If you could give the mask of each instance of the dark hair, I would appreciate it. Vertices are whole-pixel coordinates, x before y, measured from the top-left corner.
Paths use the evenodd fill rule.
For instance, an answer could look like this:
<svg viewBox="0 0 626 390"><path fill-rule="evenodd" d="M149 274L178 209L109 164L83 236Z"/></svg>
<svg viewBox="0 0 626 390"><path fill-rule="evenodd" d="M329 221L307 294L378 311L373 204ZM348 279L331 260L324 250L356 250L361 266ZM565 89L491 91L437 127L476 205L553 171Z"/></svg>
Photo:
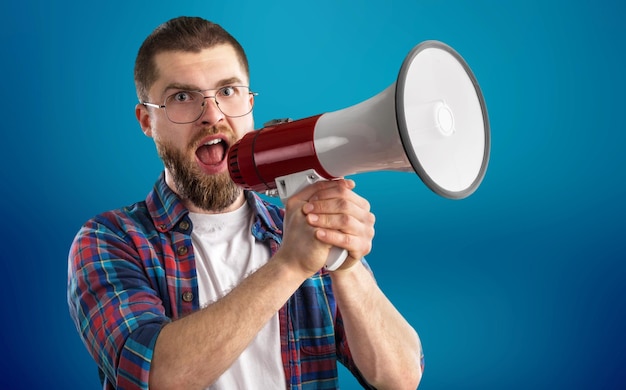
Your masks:
<svg viewBox="0 0 626 390"><path fill-rule="evenodd" d="M137 95L140 101L147 101L149 89L159 76L154 59L157 54L169 51L177 51L196 52L221 44L229 44L233 47L246 74L249 75L248 61L244 51L238 41L219 25L198 17L177 17L166 22L157 27L144 41L139 50L135 61L134 76Z"/></svg>

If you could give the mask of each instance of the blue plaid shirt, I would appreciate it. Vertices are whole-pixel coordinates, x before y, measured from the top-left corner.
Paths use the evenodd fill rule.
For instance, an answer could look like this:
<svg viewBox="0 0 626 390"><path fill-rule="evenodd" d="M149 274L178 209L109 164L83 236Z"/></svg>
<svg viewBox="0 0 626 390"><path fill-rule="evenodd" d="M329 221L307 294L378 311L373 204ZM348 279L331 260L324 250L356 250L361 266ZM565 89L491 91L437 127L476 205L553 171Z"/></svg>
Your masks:
<svg viewBox="0 0 626 390"><path fill-rule="evenodd" d="M191 238L192 224L187 211L176 195L166 184L163 173L144 202L101 214L88 221L79 231L71 247L69 256L68 299L71 316L85 345L105 376L105 389L147 389L151 361L157 336L165 324L199 309L198 287L193 246ZM287 389L338 389L337 360L343 363L355 376L363 386L369 388L354 364L347 344L340 312L336 305L328 272L321 271L312 277L306 280L279 311L281 349ZM246 198L256 212L256 219L251 232L256 239L265 242L273 255L281 244L284 210L266 202L253 193L247 191Z"/></svg>

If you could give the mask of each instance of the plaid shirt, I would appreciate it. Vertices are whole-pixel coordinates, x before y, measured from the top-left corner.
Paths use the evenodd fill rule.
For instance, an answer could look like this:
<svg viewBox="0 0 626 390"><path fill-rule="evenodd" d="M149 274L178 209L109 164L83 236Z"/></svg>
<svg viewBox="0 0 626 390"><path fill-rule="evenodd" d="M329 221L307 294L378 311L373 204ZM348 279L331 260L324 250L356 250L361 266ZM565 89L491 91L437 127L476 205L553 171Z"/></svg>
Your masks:
<svg viewBox="0 0 626 390"><path fill-rule="evenodd" d="M105 389L147 389L151 361L157 336L165 324L199 309L198 286L191 235L192 225L188 211L167 185L163 173L145 200L131 206L101 214L90 220L79 231L70 249L68 279L68 300L71 316L85 345L101 370L106 374ZM344 364L364 386L369 388L354 364L347 343L340 313L336 306L329 275L323 270L305 281L279 311L280 334L282 357L287 387L293 389L338 389L337 359ZM251 232L256 239L268 244L273 255L281 244L283 210L262 200L255 194L247 191L246 196L256 213L256 220Z"/></svg>

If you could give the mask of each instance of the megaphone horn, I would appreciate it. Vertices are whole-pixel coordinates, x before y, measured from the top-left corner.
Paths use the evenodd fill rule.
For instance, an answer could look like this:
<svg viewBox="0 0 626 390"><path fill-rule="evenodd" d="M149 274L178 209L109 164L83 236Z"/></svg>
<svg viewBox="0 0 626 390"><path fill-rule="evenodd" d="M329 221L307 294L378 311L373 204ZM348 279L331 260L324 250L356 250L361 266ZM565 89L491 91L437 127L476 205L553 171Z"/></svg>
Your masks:
<svg viewBox="0 0 626 390"><path fill-rule="evenodd" d="M297 120L269 124L260 130L248 133L229 149L229 170L232 180L243 188L259 192L277 191L283 200L316 180L329 180L359 173L384 170L415 172L432 191L446 198L459 199L467 197L477 189L485 175L490 154L490 130L485 101L477 81L468 65L454 49L439 41L425 41L414 47L405 58L396 81L374 97L350 107Z"/></svg>

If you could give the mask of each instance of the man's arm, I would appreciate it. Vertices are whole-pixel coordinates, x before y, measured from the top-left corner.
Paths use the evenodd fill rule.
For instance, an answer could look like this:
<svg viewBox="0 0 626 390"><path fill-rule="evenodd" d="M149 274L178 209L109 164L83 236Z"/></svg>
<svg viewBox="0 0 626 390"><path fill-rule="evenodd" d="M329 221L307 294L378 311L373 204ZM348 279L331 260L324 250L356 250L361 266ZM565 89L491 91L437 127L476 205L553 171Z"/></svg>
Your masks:
<svg viewBox="0 0 626 390"><path fill-rule="evenodd" d="M150 371L150 389L204 389L214 382L235 361L266 323L283 305L304 280L302 276L290 271L279 258L274 258L221 299L204 309L164 326L157 339Z"/></svg>
<svg viewBox="0 0 626 390"><path fill-rule="evenodd" d="M368 202L353 192L354 183L348 179L345 186L337 186L326 189L320 189L303 207L303 212L307 214L307 220L310 225L316 227L316 236L320 241L346 249L349 253L348 260L336 271L330 273L338 306L342 313L346 336L355 363L368 382L379 389L415 389L420 382L422 371L421 363L422 357L421 343L416 332L391 303L379 288L370 272L365 267L360 260L370 251L374 234L374 218Z"/></svg>
<svg viewBox="0 0 626 390"><path fill-rule="evenodd" d="M339 309L341 310L347 339L355 363L368 382L378 389L416 389L421 379L421 363L422 353L420 340L416 332L391 303L379 288L369 270L360 262L347 269L341 269L331 273L333 288Z"/></svg>

